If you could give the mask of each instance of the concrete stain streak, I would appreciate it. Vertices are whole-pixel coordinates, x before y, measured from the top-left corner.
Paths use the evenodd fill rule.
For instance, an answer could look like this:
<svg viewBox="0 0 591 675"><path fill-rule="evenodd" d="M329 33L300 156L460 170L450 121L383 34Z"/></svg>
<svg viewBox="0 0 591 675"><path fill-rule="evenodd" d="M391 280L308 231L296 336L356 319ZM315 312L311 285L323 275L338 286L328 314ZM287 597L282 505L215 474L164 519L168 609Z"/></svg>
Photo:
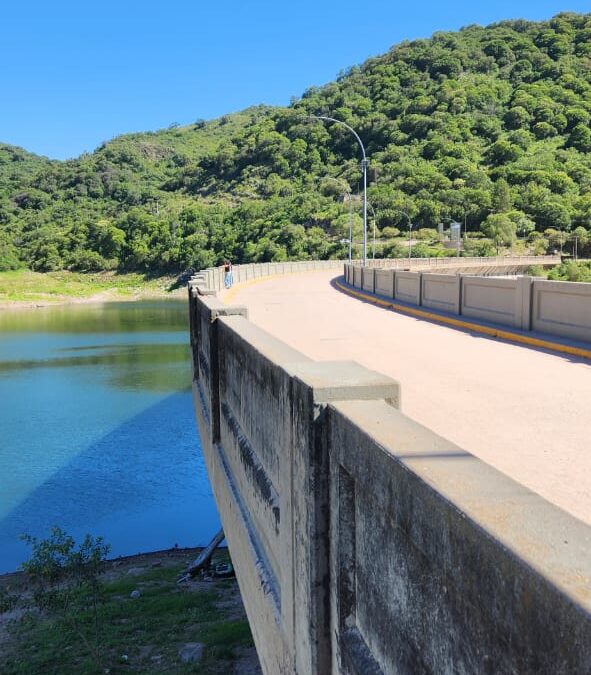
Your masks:
<svg viewBox="0 0 591 675"><path fill-rule="evenodd" d="M221 407L222 413L237 442L244 465L247 467L253 478L253 482L257 487L262 499L271 508L275 522L277 532L280 524L280 503L278 494L245 433L228 405L224 402Z"/></svg>

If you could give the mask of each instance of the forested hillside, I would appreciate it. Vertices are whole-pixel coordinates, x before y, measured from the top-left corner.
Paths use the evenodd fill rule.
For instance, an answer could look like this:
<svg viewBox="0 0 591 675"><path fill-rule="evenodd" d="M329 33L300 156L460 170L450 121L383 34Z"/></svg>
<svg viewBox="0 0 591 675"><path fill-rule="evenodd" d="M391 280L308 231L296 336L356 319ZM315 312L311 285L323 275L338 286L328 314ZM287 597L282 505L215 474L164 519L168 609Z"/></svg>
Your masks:
<svg viewBox="0 0 591 675"><path fill-rule="evenodd" d="M451 220L465 222L468 232L482 229L495 240L510 239L514 232L527 237L541 250L552 245L552 231L577 231L581 248L585 249L591 217L591 15L562 14L547 22L509 21L487 27L469 26L456 33L436 33L431 39L400 43L384 55L347 70L333 83L307 91L287 108L257 107L213 121L120 137L73 161L50 161L9 146L0 146L0 270L27 266L36 270L70 269L79 270L118 269L167 272L217 263L226 256L238 262L343 255L347 247L338 241L348 234L348 215L342 194L360 189L359 151L354 139L344 128L306 119L309 114L333 115L354 127L364 141L371 161L368 197L376 213L380 239L387 241L407 228L404 210L418 227L429 228ZM385 254L397 254L396 243L384 247Z"/></svg>

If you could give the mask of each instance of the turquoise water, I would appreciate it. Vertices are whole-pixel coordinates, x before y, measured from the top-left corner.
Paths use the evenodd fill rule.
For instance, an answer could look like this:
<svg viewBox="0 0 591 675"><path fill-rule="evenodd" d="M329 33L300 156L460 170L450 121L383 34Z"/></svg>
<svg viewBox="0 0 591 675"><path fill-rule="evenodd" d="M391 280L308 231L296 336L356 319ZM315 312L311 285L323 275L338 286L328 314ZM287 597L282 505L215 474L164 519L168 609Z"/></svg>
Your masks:
<svg viewBox="0 0 591 675"><path fill-rule="evenodd" d="M203 461L191 403L187 316L186 302L166 301L74 306L0 312L0 573L13 570L28 557L29 548L18 538L23 533L45 538L51 526L58 525L78 538L87 533L104 536L115 556L175 546L193 546L206 543L220 526Z"/></svg>

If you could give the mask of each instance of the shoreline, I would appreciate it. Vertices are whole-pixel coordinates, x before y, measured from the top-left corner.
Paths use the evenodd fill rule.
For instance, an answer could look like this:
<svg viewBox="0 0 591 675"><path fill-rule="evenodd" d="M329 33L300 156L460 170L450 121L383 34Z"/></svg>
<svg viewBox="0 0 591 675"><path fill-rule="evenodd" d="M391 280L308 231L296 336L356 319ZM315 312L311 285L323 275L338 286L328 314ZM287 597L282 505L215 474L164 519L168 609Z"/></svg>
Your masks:
<svg viewBox="0 0 591 675"><path fill-rule="evenodd" d="M152 276L136 272L113 272L81 273L64 270L52 272L39 272L24 269L20 270L0 272L0 310L10 310L33 309L71 305L81 305L102 304L114 302L133 302L142 300L186 297L186 287L183 276L170 275Z"/></svg>
<svg viewBox="0 0 591 675"><path fill-rule="evenodd" d="M104 562L105 572L121 567L125 567L131 564L137 565L143 563L151 563L157 560L168 560L170 561L181 560L189 556L197 557L205 547L196 546L198 547L175 547L168 549L141 552L109 558ZM26 576L26 572L18 569L13 571L0 573L0 587L10 584L11 581L16 582L23 581ZM216 552L222 552L227 555L228 547L225 545L221 545L216 548Z"/></svg>
<svg viewBox="0 0 591 675"><path fill-rule="evenodd" d="M69 296L65 295L47 299L41 298L29 300L0 300L0 311L39 309L53 307L61 307L71 305L81 305L104 304L114 302L134 302L153 299L185 299L187 289L183 286L172 291L165 291L143 290L130 294L120 293L116 288L98 292L87 297Z"/></svg>

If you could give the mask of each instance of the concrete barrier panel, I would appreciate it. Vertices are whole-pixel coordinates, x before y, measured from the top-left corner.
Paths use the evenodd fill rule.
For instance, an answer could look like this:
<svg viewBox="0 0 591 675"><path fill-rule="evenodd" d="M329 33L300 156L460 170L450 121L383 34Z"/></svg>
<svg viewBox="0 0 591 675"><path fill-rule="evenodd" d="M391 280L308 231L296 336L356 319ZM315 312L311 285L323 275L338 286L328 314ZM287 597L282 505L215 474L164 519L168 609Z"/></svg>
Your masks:
<svg viewBox="0 0 591 675"><path fill-rule="evenodd" d="M378 294L393 298L394 296L394 270L375 270L375 293Z"/></svg>
<svg viewBox="0 0 591 675"><path fill-rule="evenodd" d="M421 304L425 307L455 314L459 314L460 308L460 276L430 273L426 273L422 275L422 291Z"/></svg>
<svg viewBox="0 0 591 675"><path fill-rule="evenodd" d="M397 271L395 275L394 284L394 295L395 299L414 305L421 305L421 274L416 272L401 271Z"/></svg>
<svg viewBox="0 0 591 675"><path fill-rule="evenodd" d="M375 270L366 267L362 269L362 284L363 290L374 293L375 289Z"/></svg>
<svg viewBox="0 0 591 675"><path fill-rule="evenodd" d="M353 269L353 285L357 288L361 288L362 284L362 268L356 265Z"/></svg>
<svg viewBox="0 0 591 675"><path fill-rule="evenodd" d="M532 294L532 329L538 331L555 335L591 342L591 283L559 282L534 279Z"/></svg>
<svg viewBox="0 0 591 675"><path fill-rule="evenodd" d="M524 287L529 288L530 280L524 276L524 281L515 279L463 276L462 281L461 304L461 315L481 319L505 325L521 328L525 320L524 313L528 314L529 306L524 295Z"/></svg>

